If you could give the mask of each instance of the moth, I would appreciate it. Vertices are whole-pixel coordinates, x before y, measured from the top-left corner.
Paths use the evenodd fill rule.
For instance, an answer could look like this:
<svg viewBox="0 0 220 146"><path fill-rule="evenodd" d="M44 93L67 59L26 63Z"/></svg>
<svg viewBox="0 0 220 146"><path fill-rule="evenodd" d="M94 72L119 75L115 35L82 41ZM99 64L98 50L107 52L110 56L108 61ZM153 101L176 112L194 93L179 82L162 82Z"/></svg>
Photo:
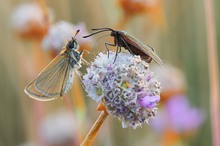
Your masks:
<svg viewBox="0 0 220 146"><path fill-rule="evenodd" d="M153 59L158 65L162 65L163 63L159 56L158 56L153 48L148 45L145 44L138 39L131 35L125 31L122 31L114 30L110 28L99 28L95 29L90 29L93 31L97 31L95 32L83 37L84 38L86 38L99 33L103 32L110 31L110 36L114 37L114 42L113 44L109 43L106 42L105 45L107 49L108 53L109 51L109 50L108 46L112 46L117 47L115 59L116 59L117 55L121 52L121 47L125 48L127 50L132 54L134 55L138 55L147 62L150 63Z"/></svg>
<svg viewBox="0 0 220 146"><path fill-rule="evenodd" d="M24 92L29 96L34 99L42 101L46 101L55 99L64 95L70 90L73 82L74 76L74 72L79 73L78 70L81 66L82 59L84 61L86 61L82 58L83 50L79 52L78 51L79 46L75 38L76 35L78 34L79 30L77 30L75 36L70 40L68 42L64 47L62 51L38 74L38 76L25 87Z"/></svg>

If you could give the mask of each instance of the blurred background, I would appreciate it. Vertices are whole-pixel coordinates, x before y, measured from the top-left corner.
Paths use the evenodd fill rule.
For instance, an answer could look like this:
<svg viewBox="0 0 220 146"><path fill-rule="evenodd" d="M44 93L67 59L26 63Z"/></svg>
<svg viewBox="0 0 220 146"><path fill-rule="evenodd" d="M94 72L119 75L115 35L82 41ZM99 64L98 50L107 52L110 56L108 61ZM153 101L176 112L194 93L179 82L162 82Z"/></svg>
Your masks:
<svg viewBox="0 0 220 146"><path fill-rule="evenodd" d="M63 146L78 145L96 120L100 112L96 111L97 103L87 97L82 88L79 78L77 76L70 93L63 98L47 102L41 102L31 99L23 92L24 88L43 68L60 51L60 49L74 33L76 29L80 29L81 33L78 38L81 49L85 49L92 52L92 54L85 53L85 59L89 61L93 60L95 54L101 51L105 53L104 41L112 42L112 38L106 37L96 42L104 33L85 40L80 40L82 36L89 34L91 28L107 27L124 30L128 32L154 48L165 64L163 67L159 67L153 62L152 67L161 82L162 89L161 96L161 100L156 117L150 120L149 125L145 124L141 127L134 130L129 128L123 129L119 120L113 117L109 116L101 128L93 145L102 146L142 146L146 145L159 146L203 146L212 145L209 102L210 97L209 92L209 78L207 52L206 28L204 8L204 3L200 0L187 0L183 1L169 0L81 0L64 0L60 1L56 0L0 0L0 93L1 97L0 108L0 146ZM217 42L220 41L220 18L218 6L220 1L214 0ZM86 73L85 66L80 69L82 74Z"/></svg>

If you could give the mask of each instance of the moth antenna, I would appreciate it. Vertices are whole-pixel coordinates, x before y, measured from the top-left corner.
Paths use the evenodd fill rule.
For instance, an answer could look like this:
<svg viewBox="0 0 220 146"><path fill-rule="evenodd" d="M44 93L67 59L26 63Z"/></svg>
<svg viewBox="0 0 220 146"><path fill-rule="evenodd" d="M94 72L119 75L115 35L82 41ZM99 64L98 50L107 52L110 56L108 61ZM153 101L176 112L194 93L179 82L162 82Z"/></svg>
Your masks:
<svg viewBox="0 0 220 146"><path fill-rule="evenodd" d="M107 31L113 31L109 29L108 30L106 29L102 30L101 30L90 34L86 36L83 36L83 38L86 38L99 33Z"/></svg>
<svg viewBox="0 0 220 146"><path fill-rule="evenodd" d="M94 31L99 30L103 30L116 31L110 28L95 28L90 30Z"/></svg>
<svg viewBox="0 0 220 146"><path fill-rule="evenodd" d="M79 32L81 30L78 29L75 34L73 38L74 39Z"/></svg>

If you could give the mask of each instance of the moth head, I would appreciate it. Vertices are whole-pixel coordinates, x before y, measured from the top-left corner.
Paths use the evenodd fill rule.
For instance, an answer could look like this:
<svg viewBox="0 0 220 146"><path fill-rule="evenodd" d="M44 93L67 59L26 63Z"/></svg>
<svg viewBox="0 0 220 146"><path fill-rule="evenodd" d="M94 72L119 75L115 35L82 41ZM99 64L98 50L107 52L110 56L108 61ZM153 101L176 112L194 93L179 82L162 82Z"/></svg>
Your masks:
<svg viewBox="0 0 220 146"><path fill-rule="evenodd" d="M78 43L75 38L76 36L79 32L79 30L77 30L74 36L75 37L71 37L73 38L69 41L68 40L67 47L67 48L72 50L73 49L78 49L78 45L79 47Z"/></svg>
<svg viewBox="0 0 220 146"><path fill-rule="evenodd" d="M111 32L110 36L117 38L121 37L120 36L120 31L115 31L115 30Z"/></svg>
<svg viewBox="0 0 220 146"><path fill-rule="evenodd" d="M68 42L67 47L70 49L77 49L78 48L78 44L75 38L71 37L73 38Z"/></svg>

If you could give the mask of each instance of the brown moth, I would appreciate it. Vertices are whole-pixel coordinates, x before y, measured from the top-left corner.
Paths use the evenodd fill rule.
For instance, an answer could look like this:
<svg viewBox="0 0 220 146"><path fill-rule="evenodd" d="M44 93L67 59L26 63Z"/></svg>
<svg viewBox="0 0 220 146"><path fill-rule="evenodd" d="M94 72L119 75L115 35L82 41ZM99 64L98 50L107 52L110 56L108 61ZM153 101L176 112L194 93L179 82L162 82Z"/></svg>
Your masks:
<svg viewBox="0 0 220 146"><path fill-rule="evenodd" d="M145 44L139 40L128 33L124 31L120 31L114 30L110 28L100 28L96 29L90 29L93 31L97 31L93 33L83 37L84 38L86 38L99 33L107 31L111 31L111 32L110 36L114 37L114 44L108 43L106 41L105 45L107 49L108 53L109 51L108 45L109 46L117 46L116 55L115 60L117 56L121 51L121 47L123 47L127 50L132 54L134 55L138 55L147 62L150 63L153 59L158 65L162 65L163 63L159 56L158 56L153 48L148 45Z"/></svg>

